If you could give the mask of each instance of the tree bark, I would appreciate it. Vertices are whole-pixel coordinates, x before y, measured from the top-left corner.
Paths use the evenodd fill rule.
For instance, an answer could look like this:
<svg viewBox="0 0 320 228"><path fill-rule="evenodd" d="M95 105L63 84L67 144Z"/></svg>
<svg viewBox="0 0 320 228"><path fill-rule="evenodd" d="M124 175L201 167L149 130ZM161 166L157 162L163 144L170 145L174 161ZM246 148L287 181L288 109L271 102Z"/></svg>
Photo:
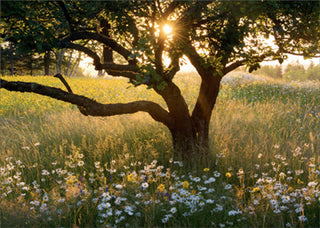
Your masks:
<svg viewBox="0 0 320 228"><path fill-rule="evenodd" d="M74 49L71 49L71 51L68 62L67 67L65 73L66 76L68 76L68 73L70 66L73 55L73 53Z"/></svg>
<svg viewBox="0 0 320 228"><path fill-rule="evenodd" d="M14 74L14 60L13 45L11 41L10 44L10 56L11 70L11 76L15 75Z"/></svg>
<svg viewBox="0 0 320 228"><path fill-rule="evenodd" d="M48 49L46 52L45 50L44 61L44 67L45 75L50 75L50 52Z"/></svg>

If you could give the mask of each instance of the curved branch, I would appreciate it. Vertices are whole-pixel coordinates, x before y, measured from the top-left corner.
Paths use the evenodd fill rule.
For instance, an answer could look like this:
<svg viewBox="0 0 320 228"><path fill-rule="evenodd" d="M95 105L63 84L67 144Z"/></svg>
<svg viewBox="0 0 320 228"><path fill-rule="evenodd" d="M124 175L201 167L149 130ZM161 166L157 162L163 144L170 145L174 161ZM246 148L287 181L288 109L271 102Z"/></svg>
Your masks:
<svg viewBox="0 0 320 228"><path fill-rule="evenodd" d="M94 52L88 48L85 47L81 45L68 42L64 41L60 41L59 43L61 48L67 48L74 49L78 51L82 52L86 54L93 59L94 63L93 63L95 67L96 70L101 70L101 66L100 57Z"/></svg>
<svg viewBox="0 0 320 228"><path fill-rule="evenodd" d="M230 72L243 65L249 60L246 59L242 59L244 60L239 60L231 64L226 67L224 67L222 71L223 75L225 75Z"/></svg>
<svg viewBox="0 0 320 228"><path fill-rule="evenodd" d="M112 39L97 33L82 31L84 32L75 32L71 34L70 35L70 36L62 40L65 41L73 41L83 39L95 40L100 42L108 46L109 47L113 50L117 52L121 55L131 64L135 64L136 62L136 60L128 60L130 59L129 57L131 54L131 52L117 43L116 41Z"/></svg>
<svg viewBox="0 0 320 228"><path fill-rule="evenodd" d="M112 63L103 63L105 64L101 64L101 69L109 70L122 71L129 72L138 73L139 69L139 67L135 65L124 65Z"/></svg>
<svg viewBox="0 0 320 228"><path fill-rule="evenodd" d="M68 48L78 50L78 51L83 52L93 59L95 68L95 70L100 70L104 69L107 73L113 76L121 76L126 77L130 79L136 79L136 74L137 74L139 70L138 66L134 64L124 65L117 64L113 63L107 63L101 64L100 59L100 57L94 52L88 48L85 47L81 45L68 42L64 42L60 41L60 47L63 48Z"/></svg>
<svg viewBox="0 0 320 228"><path fill-rule="evenodd" d="M239 60L225 67L224 67L222 71L223 75L225 75L230 72L239 67L243 65L246 65L244 64L250 60L247 59L241 59L243 60ZM265 61L263 60L269 56L267 54L263 54L263 55L255 57L253 58L255 58L257 62L260 62Z"/></svg>
<svg viewBox="0 0 320 228"><path fill-rule="evenodd" d="M46 96L82 107L86 110L86 114L92 116L110 116L135 113L140 111L147 112L153 119L162 123L169 127L173 125L173 121L168 112L159 105L153 102L149 101L137 101L128 103L106 104L102 104L92 99L83 96L70 93L57 88L42 85L35 83L19 82L21 81L13 82L0 79L1 84L1 88L11 91L26 92L34 93Z"/></svg>

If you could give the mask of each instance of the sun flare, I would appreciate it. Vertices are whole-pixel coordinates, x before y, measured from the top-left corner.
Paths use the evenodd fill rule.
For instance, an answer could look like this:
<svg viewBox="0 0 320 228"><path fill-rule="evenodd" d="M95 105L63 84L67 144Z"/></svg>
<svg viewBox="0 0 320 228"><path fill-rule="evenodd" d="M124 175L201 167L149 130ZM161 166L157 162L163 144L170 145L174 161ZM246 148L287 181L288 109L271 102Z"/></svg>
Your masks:
<svg viewBox="0 0 320 228"><path fill-rule="evenodd" d="M166 24L163 26L163 30L165 34L171 34L173 30L173 29L170 25Z"/></svg>

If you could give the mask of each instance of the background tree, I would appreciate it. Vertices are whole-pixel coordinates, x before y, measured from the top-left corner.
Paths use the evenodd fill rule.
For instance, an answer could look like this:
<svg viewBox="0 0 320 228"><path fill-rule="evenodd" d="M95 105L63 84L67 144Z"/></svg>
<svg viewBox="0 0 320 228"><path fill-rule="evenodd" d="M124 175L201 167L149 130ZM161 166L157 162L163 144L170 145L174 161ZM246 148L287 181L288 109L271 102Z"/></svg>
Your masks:
<svg viewBox="0 0 320 228"><path fill-rule="evenodd" d="M261 61L268 59L278 59L281 63L287 53L311 57L319 53L319 27L318 20L319 5L315 2L286 2L270 1L264 2L250 1L246 2L220 1L190 1L186 2L176 1L133 1L83 2L70 1L44 2L37 2L39 8L47 12L23 25L20 29L36 22L39 30L44 36L44 42L54 47L73 49L84 53L92 58L96 70L103 70L109 75L126 77L134 86L145 85L151 88L163 98L167 107L163 107L151 101L139 101L122 104L101 104L91 99L75 94L60 74L56 75L65 85L68 91L32 83L1 81L1 87L11 91L32 92L47 96L77 105L82 114L96 116L107 116L132 113L142 111L149 113L153 118L167 126L172 135L175 154L185 161L192 163L197 159L205 162L209 160L209 124L219 91L221 78L233 70L244 65L251 71L258 68ZM185 100L173 79L175 75L180 69L180 63L183 56L188 58L197 71L201 79L198 98L193 110L189 110ZM264 41L271 35L275 37L276 48ZM173 27L173 33L166 33L165 24ZM20 4L14 5L7 3L1 8L5 8L7 4L19 11ZM98 43L103 49L103 55L98 53ZM9 27L7 37L16 30ZM84 45L78 41L91 41ZM170 64L166 63L165 58L170 58ZM121 58L115 59L115 52ZM95 48L88 43L97 44ZM22 2L28 6L31 2ZM46 25L50 17L50 25Z"/></svg>

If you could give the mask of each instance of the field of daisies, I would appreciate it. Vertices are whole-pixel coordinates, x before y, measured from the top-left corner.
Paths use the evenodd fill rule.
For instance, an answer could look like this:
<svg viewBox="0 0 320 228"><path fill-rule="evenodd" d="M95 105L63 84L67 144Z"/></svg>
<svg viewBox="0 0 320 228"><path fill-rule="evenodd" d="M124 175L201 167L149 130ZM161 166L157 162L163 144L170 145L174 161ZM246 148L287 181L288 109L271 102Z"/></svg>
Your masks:
<svg viewBox="0 0 320 228"><path fill-rule="evenodd" d="M188 169L182 162L173 158L170 134L166 128L152 120L146 113L105 118L82 116L75 106L33 94L14 93L1 89L0 112L0 227L228 227L320 227L320 83L315 81L301 82L286 82L236 71L223 80L217 104L213 113L210 131L211 165L193 170ZM67 78L74 93L85 95L103 103L114 102L127 102L139 99L148 99L166 106L159 96L143 87L132 88L126 80ZM190 108L195 104L199 83L195 74L178 74L176 80ZM34 81L42 84L64 88L60 81L52 77L24 77L3 77L7 80Z"/></svg>

